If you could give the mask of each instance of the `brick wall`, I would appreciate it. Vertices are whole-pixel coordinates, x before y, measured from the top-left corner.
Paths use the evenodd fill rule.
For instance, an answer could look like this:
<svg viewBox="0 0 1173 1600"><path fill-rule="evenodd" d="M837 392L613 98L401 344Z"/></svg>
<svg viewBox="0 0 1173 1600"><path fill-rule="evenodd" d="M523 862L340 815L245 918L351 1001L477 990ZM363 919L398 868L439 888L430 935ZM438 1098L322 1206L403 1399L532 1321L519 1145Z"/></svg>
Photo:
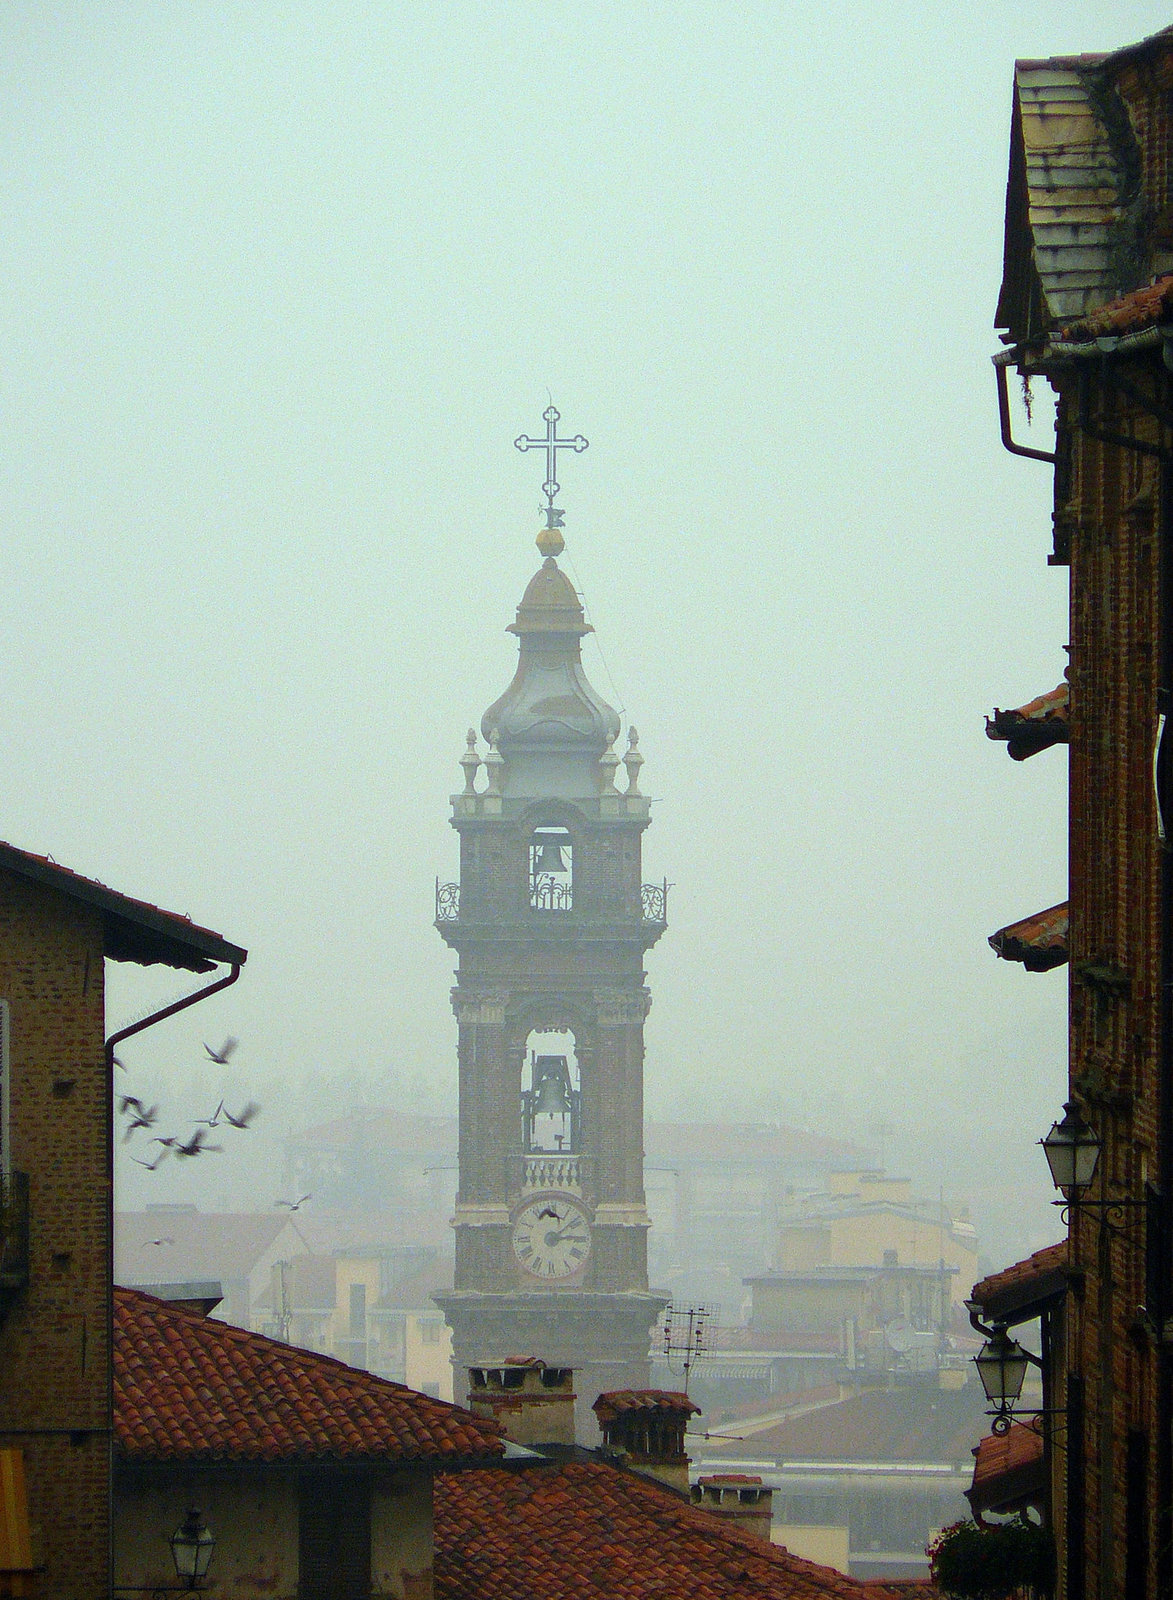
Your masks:
<svg viewBox="0 0 1173 1600"><path fill-rule="evenodd" d="M44 1564L40 1592L57 1600L90 1599L107 1591L109 1542L110 1296L109 1258L111 1089L104 1068L103 943L100 914L48 889L0 872L0 995L10 1006L12 1167L30 1175L30 1285L16 1296L0 1326L0 1428L4 1444L24 1447L35 1559Z"/></svg>
<svg viewBox="0 0 1173 1600"><path fill-rule="evenodd" d="M1101 440L1077 425L1074 383L1061 393L1060 424L1070 443L1070 475L1055 513L1071 531L1070 920L1070 1091L1102 1138L1101 1171L1093 1197L1133 1202L1107 1223L1103 1210L1074 1210L1071 1223L1073 1265L1080 1275L1071 1305L1065 1365L1083 1393L1083 1450L1069 1451L1060 1424L1056 1453L1056 1522L1066 1594L1156 1593L1156 1574L1151 1502L1138 1511L1137 1492L1151 1494L1156 1474L1158 1344L1146 1320L1145 1229L1138 1201L1159 1170L1162 848L1158 840L1151 765L1158 710L1161 572L1161 480L1157 459ZM1095 427L1155 444L1157 427L1145 410L1096 385L1091 416ZM1147 388L1165 385L1159 355L1130 362L1129 378ZM1127 1574L1129 1542L1146 1571ZM1066 1514L1069 1495L1083 1512L1069 1520Z"/></svg>

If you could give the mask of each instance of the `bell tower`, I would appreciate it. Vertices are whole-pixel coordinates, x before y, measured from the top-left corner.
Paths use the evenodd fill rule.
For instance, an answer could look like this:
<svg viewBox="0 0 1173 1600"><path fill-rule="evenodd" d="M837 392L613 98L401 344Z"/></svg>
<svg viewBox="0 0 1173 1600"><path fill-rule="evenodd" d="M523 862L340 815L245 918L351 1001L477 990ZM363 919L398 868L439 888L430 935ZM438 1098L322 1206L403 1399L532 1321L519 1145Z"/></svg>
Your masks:
<svg viewBox="0 0 1173 1600"><path fill-rule="evenodd" d="M498 1368L510 1357L532 1357L575 1370L583 1418L600 1391L647 1386L651 1326L665 1302L648 1291L642 1156L643 1025L650 1003L642 960L666 928L667 885L642 882L641 845L650 810L638 780L643 760L634 728L629 731L623 791L617 786L619 717L588 682L581 661L581 640L591 630L575 590L555 559L564 549L551 469L546 487L550 505L538 545L544 559L526 589L509 630L520 640L514 680L482 717L483 755L471 729L463 757L464 791L453 797L451 822L460 837L460 882L437 885L436 926L459 960L452 1004L458 1021L459 1155L454 1292L437 1298L452 1328L458 1391L469 1368Z"/></svg>

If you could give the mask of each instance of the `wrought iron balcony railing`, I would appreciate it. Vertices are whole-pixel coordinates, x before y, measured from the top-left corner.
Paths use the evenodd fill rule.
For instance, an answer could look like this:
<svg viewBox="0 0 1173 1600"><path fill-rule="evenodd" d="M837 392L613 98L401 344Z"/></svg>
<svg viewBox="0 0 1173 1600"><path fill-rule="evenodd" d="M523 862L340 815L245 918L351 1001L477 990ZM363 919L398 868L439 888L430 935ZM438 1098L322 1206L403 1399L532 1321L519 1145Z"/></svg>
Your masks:
<svg viewBox="0 0 1173 1600"><path fill-rule="evenodd" d="M436 887L436 915L434 919L438 922L458 922L460 917L460 887L458 883L440 883L437 878Z"/></svg>
<svg viewBox="0 0 1173 1600"><path fill-rule="evenodd" d="M571 885L546 877L541 881L530 884L529 909L541 912L565 913L573 908L573 893ZM642 884L640 890L641 920L645 923L666 928L669 884L665 881L659 884L649 883ZM456 882L442 883L437 879L435 889L435 921L440 924L461 922L461 886Z"/></svg>
<svg viewBox="0 0 1173 1600"><path fill-rule="evenodd" d="M29 1279L29 1178L27 1173L15 1172L0 1176L0 1292L20 1290L27 1286Z"/></svg>
<svg viewBox="0 0 1173 1600"><path fill-rule="evenodd" d="M529 898L530 908L538 911L564 912L573 909L573 883L543 872L530 878Z"/></svg>
<svg viewBox="0 0 1173 1600"><path fill-rule="evenodd" d="M644 921L667 926L667 908L669 884L666 880L659 884L644 883L641 887L641 901L642 917Z"/></svg>

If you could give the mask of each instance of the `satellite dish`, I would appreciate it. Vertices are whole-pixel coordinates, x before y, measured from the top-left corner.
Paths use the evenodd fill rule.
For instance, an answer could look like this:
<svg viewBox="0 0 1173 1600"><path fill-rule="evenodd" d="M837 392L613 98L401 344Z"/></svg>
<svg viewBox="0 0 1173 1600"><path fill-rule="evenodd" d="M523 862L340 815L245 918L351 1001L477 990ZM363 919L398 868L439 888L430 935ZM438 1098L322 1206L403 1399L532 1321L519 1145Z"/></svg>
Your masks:
<svg viewBox="0 0 1173 1600"><path fill-rule="evenodd" d="M911 1349L915 1341L915 1332L906 1318L898 1317L886 1324L884 1331L885 1342L896 1353L906 1353Z"/></svg>

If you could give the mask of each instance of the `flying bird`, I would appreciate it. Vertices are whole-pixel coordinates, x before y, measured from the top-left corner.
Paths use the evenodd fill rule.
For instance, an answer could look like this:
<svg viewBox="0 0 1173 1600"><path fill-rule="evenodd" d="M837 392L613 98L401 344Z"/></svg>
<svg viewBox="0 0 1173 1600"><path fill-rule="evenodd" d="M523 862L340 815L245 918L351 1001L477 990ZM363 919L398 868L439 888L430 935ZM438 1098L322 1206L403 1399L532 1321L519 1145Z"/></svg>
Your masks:
<svg viewBox="0 0 1173 1600"><path fill-rule="evenodd" d="M218 1110L217 1115L222 1111L224 1120L236 1129L247 1129L261 1108L256 1102L250 1101L244 1107L239 1115L235 1116L225 1108L223 1102Z"/></svg>
<svg viewBox="0 0 1173 1600"><path fill-rule="evenodd" d="M196 1119L196 1125L202 1125L211 1128L218 1126L224 1107L222 1099L213 1114L212 1118L208 1119Z"/></svg>
<svg viewBox="0 0 1173 1600"><path fill-rule="evenodd" d="M111 1058L115 1066L124 1071L128 1070L123 1062L115 1054Z"/></svg>
<svg viewBox="0 0 1173 1600"><path fill-rule="evenodd" d="M169 1153L168 1149L164 1147L153 1162L149 1162L140 1158L131 1156L131 1159L148 1170L153 1172ZM170 1141L159 1141L161 1142L170 1143Z"/></svg>
<svg viewBox="0 0 1173 1600"><path fill-rule="evenodd" d="M170 1245L174 1243L174 1239L168 1235L163 1237L149 1240L144 1242L143 1247Z"/></svg>
<svg viewBox="0 0 1173 1600"><path fill-rule="evenodd" d="M312 1198L312 1194L307 1193L302 1196L295 1202L290 1202L286 1200L278 1200L274 1202L274 1206L287 1208L292 1212L296 1211L307 1201Z"/></svg>
<svg viewBox="0 0 1173 1600"><path fill-rule="evenodd" d="M138 1129L147 1129L156 1123L160 1107L156 1105L144 1109L133 1117L128 1123L124 1133L122 1143L127 1143Z"/></svg>
<svg viewBox="0 0 1173 1600"><path fill-rule="evenodd" d="M211 1061L221 1065L226 1065L238 1044L238 1039L232 1036L228 1036L219 1050L214 1050L205 1040L204 1048Z"/></svg>
<svg viewBox="0 0 1173 1600"><path fill-rule="evenodd" d="M173 1143L174 1154L178 1157L185 1158L197 1156L202 1153L218 1152L222 1150L221 1146L205 1144L206 1134L198 1127L187 1144L177 1141Z"/></svg>
<svg viewBox="0 0 1173 1600"><path fill-rule="evenodd" d="M137 1115L143 1114L145 1108L143 1102L133 1095L125 1094L120 1097L119 1108L119 1115L126 1115L131 1112Z"/></svg>

